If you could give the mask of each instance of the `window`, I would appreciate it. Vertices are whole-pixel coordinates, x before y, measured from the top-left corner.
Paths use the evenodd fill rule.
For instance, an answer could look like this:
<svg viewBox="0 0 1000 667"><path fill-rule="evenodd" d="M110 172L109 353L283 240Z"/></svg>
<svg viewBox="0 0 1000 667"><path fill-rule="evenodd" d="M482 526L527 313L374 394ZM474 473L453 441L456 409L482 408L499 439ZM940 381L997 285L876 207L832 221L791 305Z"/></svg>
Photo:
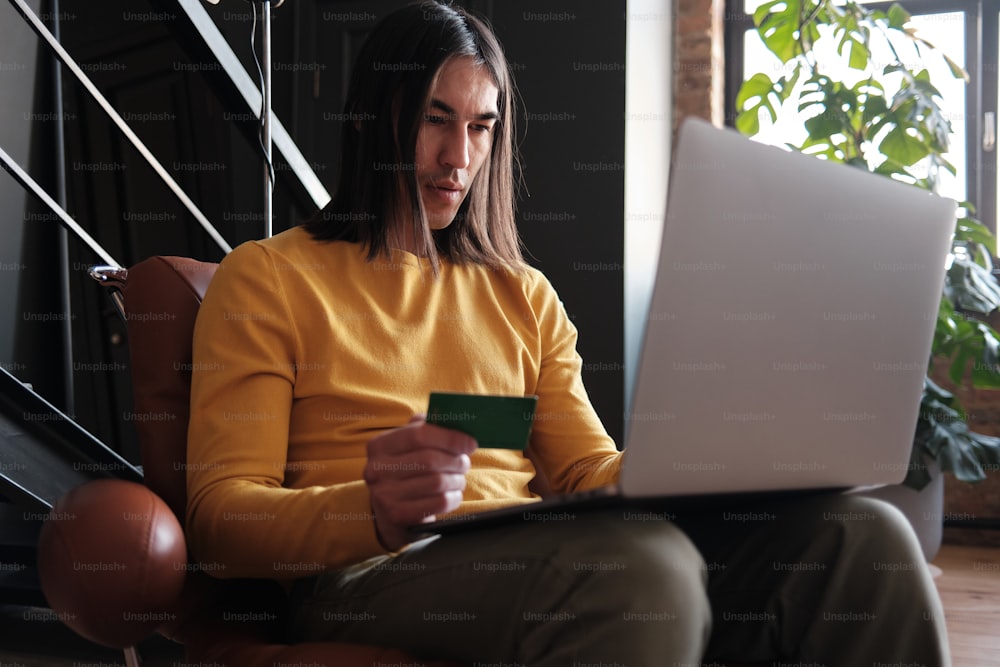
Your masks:
<svg viewBox="0 0 1000 667"><path fill-rule="evenodd" d="M957 167L958 175L944 174L941 183L941 194L974 203L978 216L996 235L998 202L997 163L996 155L997 111L1000 100L998 85L998 34L1000 30L1000 0L900 0L900 4L913 15L913 24L921 34L969 72L972 81L967 85L952 77L946 68L930 72L942 95L943 104L953 129L948 160ZM753 11L768 0L727 0L727 73L726 90L727 122L731 124L735 116L735 99L741 83L755 73L775 67L778 61L763 45L753 29ZM861 0L863 4L885 11L894 3ZM764 130L759 138L773 141L778 132ZM782 137L788 138L787 129L782 129Z"/></svg>

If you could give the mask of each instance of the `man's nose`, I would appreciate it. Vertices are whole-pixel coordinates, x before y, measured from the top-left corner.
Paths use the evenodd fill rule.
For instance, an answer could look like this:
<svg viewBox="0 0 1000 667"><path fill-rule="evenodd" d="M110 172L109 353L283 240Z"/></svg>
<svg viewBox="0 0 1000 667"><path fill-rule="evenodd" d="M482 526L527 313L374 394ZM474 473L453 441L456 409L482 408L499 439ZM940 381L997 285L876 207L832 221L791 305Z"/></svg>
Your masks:
<svg viewBox="0 0 1000 667"><path fill-rule="evenodd" d="M455 169L464 169L468 167L470 162L469 149L469 143L468 131L464 125L461 125L449 133L441 149L440 159L443 165Z"/></svg>

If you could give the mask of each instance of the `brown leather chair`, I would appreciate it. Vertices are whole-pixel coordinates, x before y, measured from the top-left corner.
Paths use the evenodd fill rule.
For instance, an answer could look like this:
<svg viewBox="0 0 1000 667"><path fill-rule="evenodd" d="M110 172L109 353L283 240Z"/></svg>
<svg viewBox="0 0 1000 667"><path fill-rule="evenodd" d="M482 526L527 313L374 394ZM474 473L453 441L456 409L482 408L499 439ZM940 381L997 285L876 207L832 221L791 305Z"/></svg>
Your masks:
<svg viewBox="0 0 1000 667"><path fill-rule="evenodd" d="M218 265L177 257L152 257L127 270L100 272L96 277L122 292L116 303L123 308L128 330L135 406L134 420L140 439L145 486L118 480L103 480L76 487L59 500L42 530L38 547L40 583L50 605L63 621L83 636L102 645L125 649L129 666L140 664L134 645L155 631L184 645L189 662L240 667L306 664L353 667L395 664L445 666L443 662L422 663L394 649L336 643L308 643L289 645L284 641L285 594L275 582L214 579L189 560L182 527L186 501L186 442L192 362L192 333L197 310Z"/></svg>

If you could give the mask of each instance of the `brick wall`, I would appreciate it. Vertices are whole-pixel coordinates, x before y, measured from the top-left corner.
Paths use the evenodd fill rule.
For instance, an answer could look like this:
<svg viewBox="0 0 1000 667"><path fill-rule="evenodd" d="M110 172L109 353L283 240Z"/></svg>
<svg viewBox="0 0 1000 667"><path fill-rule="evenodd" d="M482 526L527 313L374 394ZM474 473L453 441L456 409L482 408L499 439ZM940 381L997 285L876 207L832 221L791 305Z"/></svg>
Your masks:
<svg viewBox="0 0 1000 667"><path fill-rule="evenodd" d="M676 32L674 63L674 128L678 126L683 119L689 116L701 117L721 127L724 117L724 32L723 25L725 0L673 0Z"/></svg>

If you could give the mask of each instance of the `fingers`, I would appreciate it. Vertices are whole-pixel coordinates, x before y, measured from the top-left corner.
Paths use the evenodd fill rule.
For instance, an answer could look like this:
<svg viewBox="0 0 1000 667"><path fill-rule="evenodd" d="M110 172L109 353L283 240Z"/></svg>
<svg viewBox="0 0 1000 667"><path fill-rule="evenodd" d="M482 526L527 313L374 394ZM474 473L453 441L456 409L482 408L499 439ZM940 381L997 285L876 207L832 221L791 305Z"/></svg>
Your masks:
<svg viewBox="0 0 1000 667"><path fill-rule="evenodd" d="M407 425L381 435L368 442L364 478L367 483L375 516L376 530L384 546L391 549L399 548L410 540L407 527L430 520L438 514L451 512L460 506L466 483L465 475L471 468L470 454L477 448L475 440L466 434L426 423L422 414L414 416Z"/></svg>
<svg viewBox="0 0 1000 667"><path fill-rule="evenodd" d="M403 503L378 503L373 494L372 505L375 516L375 528L379 541L387 550L394 551L413 541L414 536L409 527L435 520L438 514L450 512L458 508L462 501L462 491L449 491L445 493Z"/></svg>
<svg viewBox="0 0 1000 667"><path fill-rule="evenodd" d="M404 479L439 473L464 474L472 467L469 456L476 447L474 439L459 432L427 424L420 419L411 421L409 425L384 434L369 441L367 448L367 463L365 469L365 480L370 484L391 478Z"/></svg>
<svg viewBox="0 0 1000 667"><path fill-rule="evenodd" d="M390 550L397 550L413 540L413 536L408 530L410 526L434 520L436 515L450 512L458 508L462 502L466 481L464 473L429 472L404 478L395 476L375 477L369 474L366 467L366 475L375 521L376 533L383 546Z"/></svg>
<svg viewBox="0 0 1000 667"><path fill-rule="evenodd" d="M387 433L369 442L369 456L371 456L373 446L377 455L404 455L415 450L426 449L437 449L455 455L465 454L469 455L474 452L477 446L473 438L461 432L426 423L421 415L415 415L406 426Z"/></svg>
<svg viewBox="0 0 1000 667"><path fill-rule="evenodd" d="M458 508L462 501L465 484L465 475L442 474L426 476L397 481L378 495L376 510L380 518L398 526L407 526L422 522L429 516L446 513Z"/></svg>
<svg viewBox="0 0 1000 667"><path fill-rule="evenodd" d="M394 490L391 496L401 501L407 501L454 492L461 493L466 488L466 478L464 474L458 474L440 473L405 479L398 480L394 486Z"/></svg>
<svg viewBox="0 0 1000 667"><path fill-rule="evenodd" d="M435 449L418 449L404 454L390 455L383 454L369 458L369 472L372 479L378 479L390 476L401 478L410 478L436 472L445 473L465 474L471 468L471 462L469 456L465 454L454 455L447 452Z"/></svg>

